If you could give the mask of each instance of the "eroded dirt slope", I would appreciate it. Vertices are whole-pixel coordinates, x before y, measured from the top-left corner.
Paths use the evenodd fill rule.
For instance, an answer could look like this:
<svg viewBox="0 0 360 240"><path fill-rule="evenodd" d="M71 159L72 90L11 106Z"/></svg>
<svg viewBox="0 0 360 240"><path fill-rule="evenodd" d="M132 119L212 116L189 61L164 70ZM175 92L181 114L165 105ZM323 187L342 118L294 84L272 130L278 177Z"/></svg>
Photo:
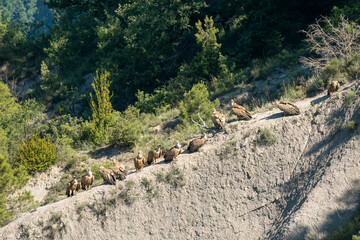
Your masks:
<svg viewBox="0 0 360 240"><path fill-rule="evenodd" d="M24 214L0 230L0 239L13 239L29 237L31 239L88 239L88 235L95 239L274 239L303 239L307 233L316 238L323 239L336 227L346 222L357 207L360 199L359 174L359 130L351 131L344 127L349 120L359 121L360 93L359 84L355 82L342 88L340 92L329 98L324 93L312 98L297 102L302 112L301 115L284 117L277 109L257 114L249 121L233 121L229 123L227 133L215 133L199 153L190 154L182 153L173 164L159 164L145 168L139 173L131 173L125 182L119 182L117 186L102 185L85 192L81 192L70 198L39 208L35 211ZM185 185L177 187L167 182L159 182L156 176L160 173L165 174L178 168L185 176ZM268 129L276 136L275 144L269 144L261 138L264 127ZM355 101L345 109L343 104L345 93L353 89L356 93ZM150 185L145 186L144 179L153 181Z"/></svg>

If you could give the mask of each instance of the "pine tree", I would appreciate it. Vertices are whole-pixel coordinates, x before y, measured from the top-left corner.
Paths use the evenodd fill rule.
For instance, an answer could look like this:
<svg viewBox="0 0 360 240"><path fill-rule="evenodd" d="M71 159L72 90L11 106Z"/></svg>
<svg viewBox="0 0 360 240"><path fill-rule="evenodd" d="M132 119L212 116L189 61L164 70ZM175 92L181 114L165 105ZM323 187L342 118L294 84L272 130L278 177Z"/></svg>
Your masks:
<svg viewBox="0 0 360 240"><path fill-rule="evenodd" d="M90 92L91 102L90 102L92 113L92 129L91 136L93 143L98 144L102 143L108 139L108 127L110 122L112 118L112 106L110 100L112 96L109 89L110 85L110 81L108 80L109 74L106 70L100 72L96 71L96 76L93 81L92 85L95 92L95 97Z"/></svg>
<svg viewBox="0 0 360 240"><path fill-rule="evenodd" d="M234 80L233 75L228 68L226 64L226 57L222 55L220 50L221 44L217 42L217 38L216 34L220 31L214 26L213 18L206 16L203 23L200 20L195 24L198 31L195 35L197 42L201 47L201 49L189 64L183 65L180 69L176 80L180 85L183 90L188 90L195 84L202 82L204 82L211 91L226 89L232 86Z"/></svg>

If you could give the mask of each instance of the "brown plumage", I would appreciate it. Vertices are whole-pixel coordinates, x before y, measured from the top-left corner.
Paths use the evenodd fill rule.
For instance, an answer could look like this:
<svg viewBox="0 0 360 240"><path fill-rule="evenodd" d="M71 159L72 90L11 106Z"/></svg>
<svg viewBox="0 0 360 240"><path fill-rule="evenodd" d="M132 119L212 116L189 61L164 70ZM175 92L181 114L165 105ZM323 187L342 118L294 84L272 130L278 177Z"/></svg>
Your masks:
<svg viewBox="0 0 360 240"><path fill-rule="evenodd" d="M126 176L128 174L124 167L123 168L123 164L122 166L118 161L114 159L113 161L114 165L115 166L119 168L121 172L123 172Z"/></svg>
<svg viewBox="0 0 360 240"><path fill-rule="evenodd" d="M231 106L234 108L242 109L242 110L246 111L246 108L238 104L232 99L231 102Z"/></svg>
<svg viewBox="0 0 360 240"><path fill-rule="evenodd" d="M140 152L139 152L137 157L135 158L134 159L134 163L136 171L137 171L141 170L144 166L146 162L145 158L144 158Z"/></svg>
<svg viewBox="0 0 360 240"><path fill-rule="evenodd" d="M183 151L180 144L179 143L179 142L176 143L178 144L174 146L164 154L164 161L172 161Z"/></svg>
<svg viewBox="0 0 360 240"><path fill-rule="evenodd" d="M160 146L157 146L157 148L153 150L149 151L147 160L147 164L151 164L156 163L156 159L160 158L160 157L162 153L162 149L161 151Z"/></svg>
<svg viewBox="0 0 360 240"><path fill-rule="evenodd" d="M284 112L285 115L296 115L300 114L300 111L298 107L292 103L288 101L280 101L277 105L280 110Z"/></svg>
<svg viewBox="0 0 360 240"><path fill-rule="evenodd" d="M334 92L338 91L338 90L340 87L340 85L338 81L332 81L329 83L328 90L328 95L330 96L332 92Z"/></svg>
<svg viewBox="0 0 360 240"><path fill-rule="evenodd" d="M90 168L88 168L88 171L86 175L82 176L81 185L82 185L82 189L85 190L89 189L92 184L93 184L94 180L95 179L93 174L92 173Z"/></svg>
<svg viewBox="0 0 360 240"><path fill-rule="evenodd" d="M81 185L81 183L76 180L78 179L74 178L69 182L67 184L67 188L66 193L68 197L73 196L75 191L78 191L80 189Z"/></svg>
<svg viewBox="0 0 360 240"><path fill-rule="evenodd" d="M105 183L109 183L115 185L116 185L116 179L115 175L112 171L112 170L105 168L102 166L100 166L99 173L100 175L103 179Z"/></svg>
<svg viewBox="0 0 360 240"><path fill-rule="evenodd" d="M240 105L236 104L234 100L231 100L232 110L232 111L238 118L239 119L243 119L250 120L252 117L248 111L243 107Z"/></svg>
<svg viewBox="0 0 360 240"><path fill-rule="evenodd" d="M216 111L216 110L215 108L211 117L211 119L216 127L222 129L224 129L225 125L225 115L220 113Z"/></svg>
<svg viewBox="0 0 360 240"><path fill-rule="evenodd" d="M189 143L188 150L191 153L198 151L199 151L202 146L206 143L207 139L207 137L205 133L204 136L199 137L201 138L197 138L193 140Z"/></svg>
<svg viewBox="0 0 360 240"><path fill-rule="evenodd" d="M118 165L119 166L112 166L108 168L114 173L114 174L116 178L122 180L126 179L127 173L127 171L122 168L122 167Z"/></svg>

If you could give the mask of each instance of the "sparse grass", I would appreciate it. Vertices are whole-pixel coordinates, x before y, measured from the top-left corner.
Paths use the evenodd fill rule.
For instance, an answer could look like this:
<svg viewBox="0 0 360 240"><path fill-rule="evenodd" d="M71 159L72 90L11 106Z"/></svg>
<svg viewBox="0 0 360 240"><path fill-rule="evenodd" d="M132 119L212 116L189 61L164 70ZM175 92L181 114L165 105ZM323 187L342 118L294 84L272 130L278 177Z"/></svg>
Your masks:
<svg viewBox="0 0 360 240"><path fill-rule="evenodd" d="M356 93L355 92L350 90L350 91L347 92L345 96L344 103L344 107L346 108L350 107L353 103L356 97Z"/></svg>
<svg viewBox="0 0 360 240"><path fill-rule="evenodd" d="M170 171L165 174L166 173L162 172L157 173L157 180L160 182L164 182L169 184L176 188L185 186L186 182L185 176L183 172L178 168L173 167Z"/></svg>
<svg viewBox="0 0 360 240"><path fill-rule="evenodd" d="M88 205L87 203L83 203L81 204L77 207L76 212L78 215L78 222L79 220L80 222L83 217L83 212Z"/></svg>
<svg viewBox="0 0 360 240"><path fill-rule="evenodd" d="M47 232L45 236L50 239L54 239L57 234L61 235L60 236L60 238L65 230L66 226L62 219L63 216L61 212L54 212L48 221L45 227L43 227L43 231Z"/></svg>
<svg viewBox="0 0 360 240"><path fill-rule="evenodd" d="M118 196L119 198L123 200L125 204L130 206L138 200L138 194L136 194L132 191L134 186L135 186L135 182L131 180L129 181L127 181L126 186L120 185L122 187L119 187L121 191Z"/></svg>
<svg viewBox="0 0 360 240"><path fill-rule="evenodd" d="M272 145L273 144L277 141L277 138L272 132L269 128L265 128L261 130L261 140L262 140L268 144Z"/></svg>
<svg viewBox="0 0 360 240"><path fill-rule="evenodd" d="M155 198L159 197L160 193L159 189L155 186L154 182L150 179L150 180L146 178L143 178L141 182L142 186L144 186L148 195L149 200L150 200L155 197Z"/></svg>
<svg viewBox="0 0 360 240"><path fill-rule="evenodd" d="M352 131L355 131L357 129L358 125L356 121L352 120L352 121L347 122L345 126L346 128Z"/></svg>
<svg viewBox="0 0 360 240"><path fill-rule="evenodd" d="M307 92L312 92L322 90L324 90L327 83L325 81L323 77L319 74L316 74L312 76L307 80Z"/></svg>
<svg viewBox="0 0 360 240"><path fill-rule="evenodd" d="M250 137L250 136L252 132L250 128L249 130L247 130L244 136L246 138Z"/></svg>
<svg viewBox="0 0 360 240"><path fill-rule="evenodd" d="M335 118L334 117L333 122L335 126L336 130L338 130L342 127L343 121L341 118Z"/></svg>
<svg viewBox="0 0 360 240"><path fill-rule="evenodd" d="M105 223L106 218L107 220L108 213L110 209L114 209L116 206L116 196L113 196L109 197L103 197L102 201L97 201L87 205L88 206L90 210L92 210L98 221L101 222L101 225L104 229Z"/></svg>
<svg viewBox="0 0 360 240"><path fill-rule="evenodd" d="M288 100L303 99L306 97L306 93L304 88L301 86L296 86L296 84L295 83L287 84L287 86L284 82L282 85L283 92L283 96L281 98L284 100Z"/></svg>
<svg viewBox="0 0 360 240"><path fill-rule="evenodd" d="M29 226L22 224L18 227L18 228L20 232L20 239L30 239Z"/></svg>

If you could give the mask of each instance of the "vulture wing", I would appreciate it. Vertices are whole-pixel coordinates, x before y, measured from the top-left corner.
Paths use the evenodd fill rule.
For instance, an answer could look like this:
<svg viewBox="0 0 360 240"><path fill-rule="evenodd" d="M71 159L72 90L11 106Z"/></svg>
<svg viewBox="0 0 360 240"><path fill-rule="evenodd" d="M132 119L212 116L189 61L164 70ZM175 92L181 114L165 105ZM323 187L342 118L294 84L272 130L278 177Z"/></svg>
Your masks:
<svg viewBox="0 0 360 240"><path fill-rule="evenodd" d="M191 153L199 150L201 146L203 146L205 144L206 140L202 138L198 138L193 140L192 140L189 145L188 150Z"/></svg>
<svg viewBox="0 0 360 240"><path fill-rule="evenodd" d="M245 109L236 108L232 108L233 113L239 118L237 119L243 119L250 120L252 117L249 112Z"/></svg>
<svg viewBox="0 0 360 240"><path fill-rule="evenodd" d="M300 114L300 111L298 107L292 103L288 101L280 101L279 105L278 103L278 108L282 111L287 115L296 115Z"/></svg>
<svg viewBox="0 0 360 240"><path fill-rule="evenodd" d="M103 168L99 172L101 177L103 178L104 182L110 183L111 184L116 185L116 178L114 174L111 170Z"/></svg>

